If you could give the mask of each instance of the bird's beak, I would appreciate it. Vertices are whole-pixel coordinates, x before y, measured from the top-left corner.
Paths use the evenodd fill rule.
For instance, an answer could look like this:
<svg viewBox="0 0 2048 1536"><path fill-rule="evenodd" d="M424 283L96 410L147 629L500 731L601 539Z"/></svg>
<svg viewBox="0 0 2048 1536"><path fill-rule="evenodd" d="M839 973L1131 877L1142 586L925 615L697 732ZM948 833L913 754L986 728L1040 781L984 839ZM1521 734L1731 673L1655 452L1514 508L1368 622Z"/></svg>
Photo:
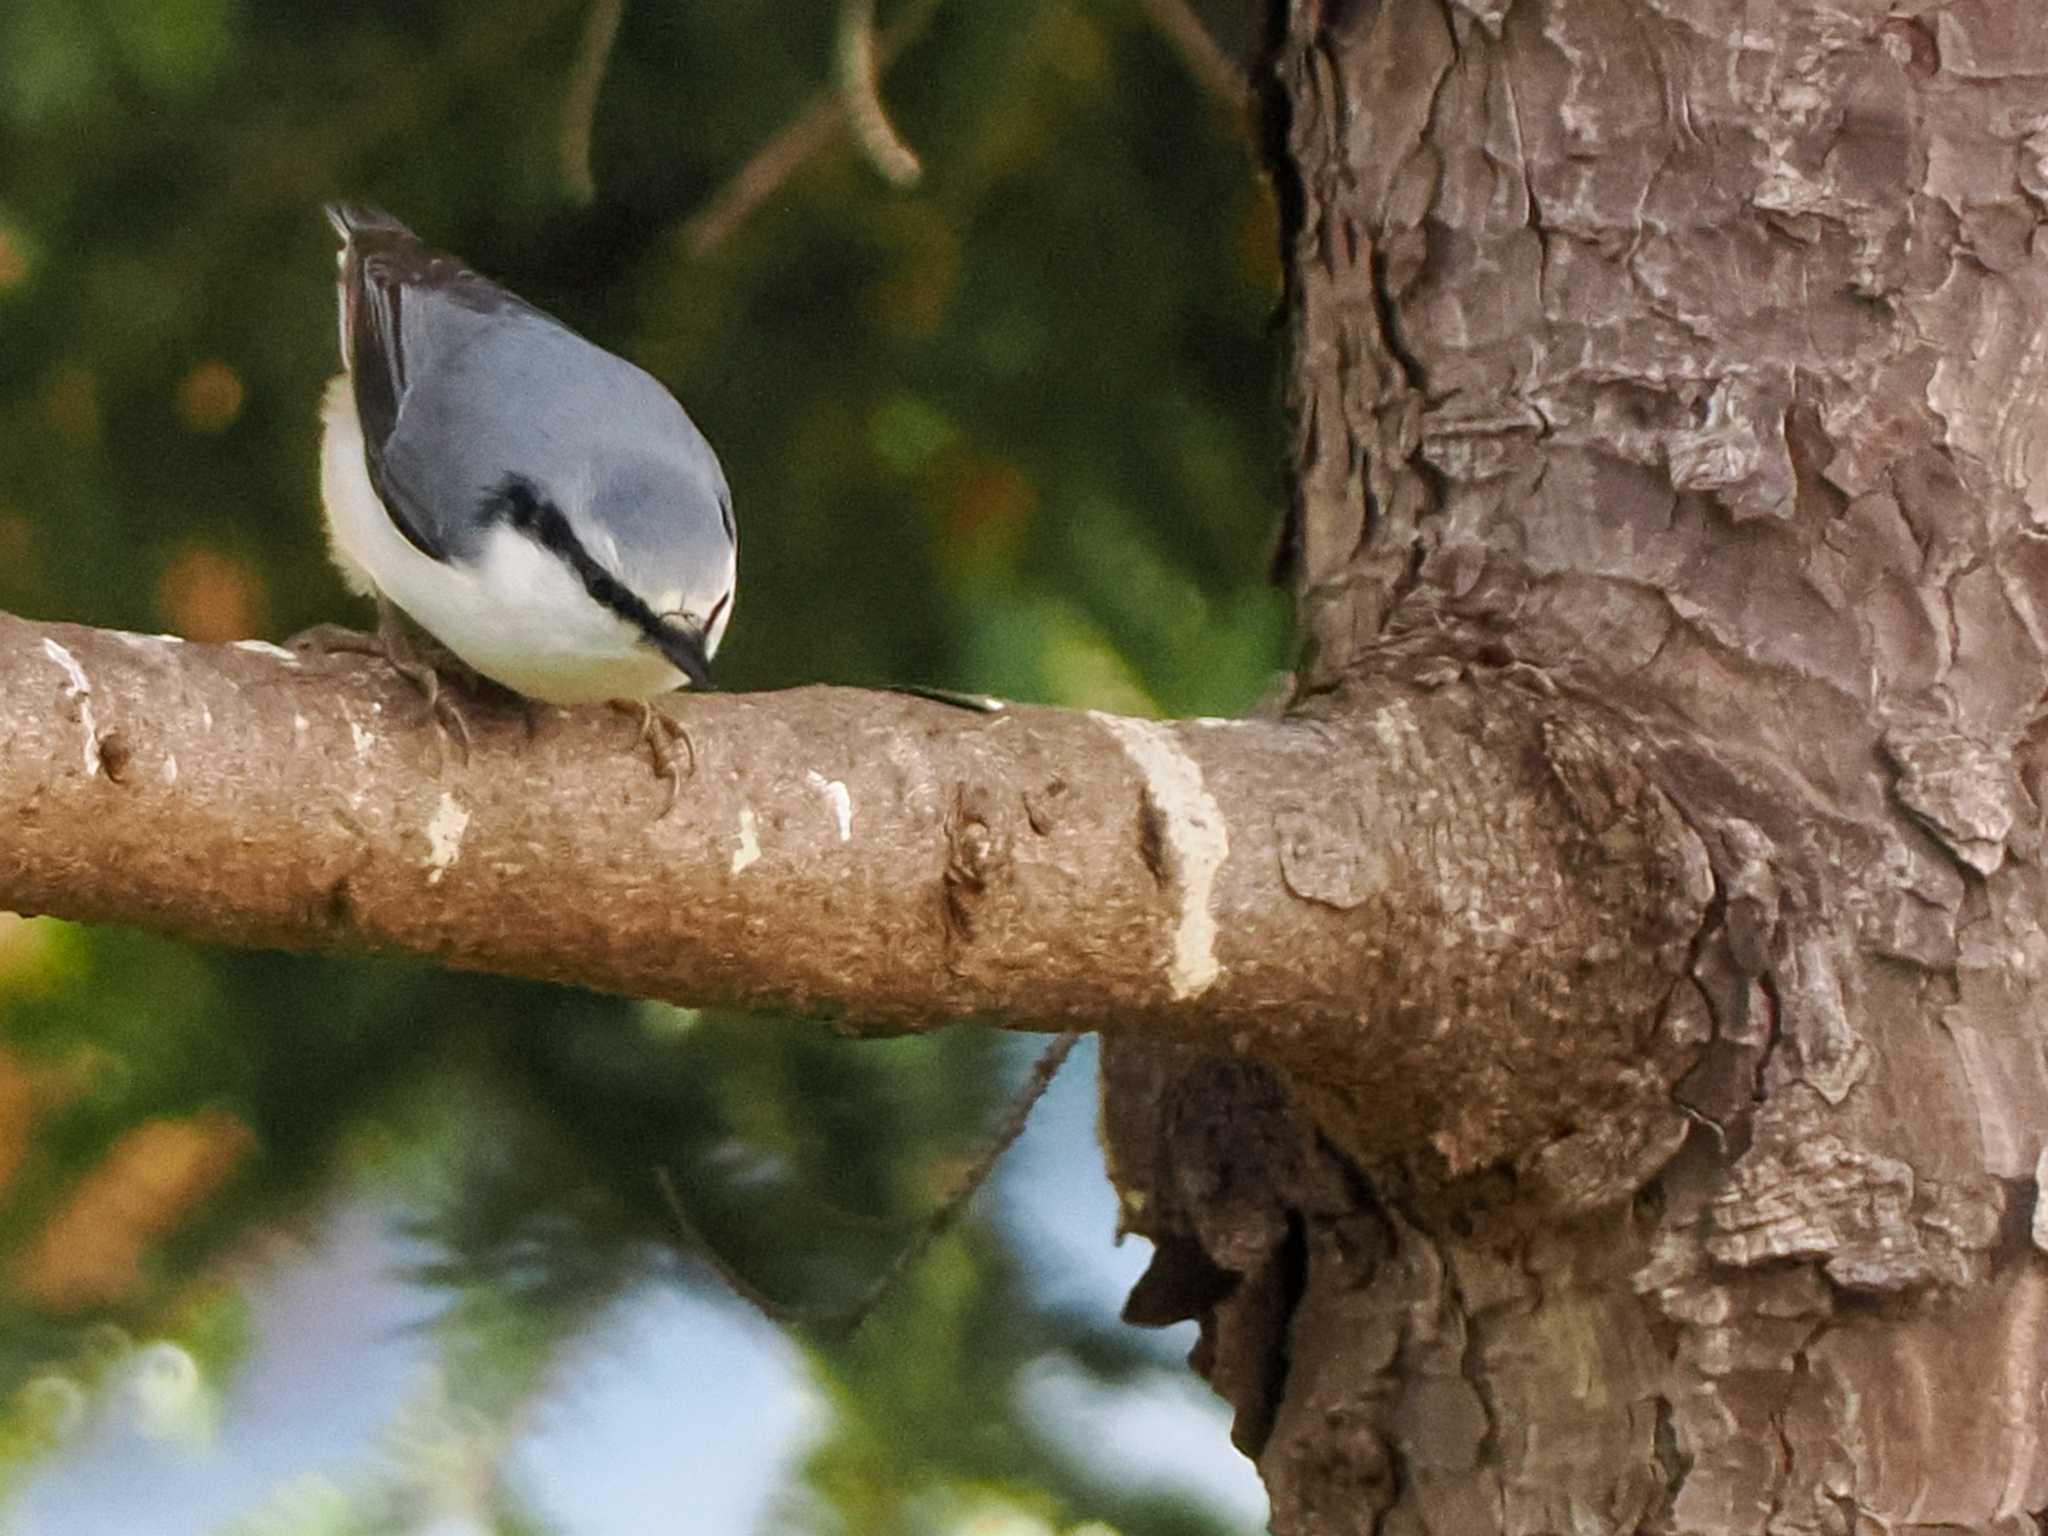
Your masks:
<svg viewBox="0 0 2048 1536"><path fill-rule="evenodd" d="M662 622L654 641L666 659L684 674L693 689L705 689L711 687L711 678L703 633L674 623Z"/></svg>

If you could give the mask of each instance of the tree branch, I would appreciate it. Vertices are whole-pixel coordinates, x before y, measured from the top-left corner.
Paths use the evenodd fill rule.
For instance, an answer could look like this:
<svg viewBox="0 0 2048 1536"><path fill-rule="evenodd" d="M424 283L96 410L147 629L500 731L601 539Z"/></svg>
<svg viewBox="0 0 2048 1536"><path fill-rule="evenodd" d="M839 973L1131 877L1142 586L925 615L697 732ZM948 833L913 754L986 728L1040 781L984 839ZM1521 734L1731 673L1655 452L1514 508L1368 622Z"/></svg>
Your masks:
<svg viewBox="0 0 2048 1536"><path fill-rule="evenodd" d="M856 141L870 162L891 185L899 188L913 186L921 178L922 166L918 156L897 131L880 96L880 53L874 19L874 0L842 0L836 63L842 101Z"/></svg>
<svg viewBox="0 0 2048 1536"><path fill-rule="evenodd" d="M1250 103L1249 85L1243 69L1218 45L1186 0L1140 0L1143 11L1180 54L1188 69L1205 89L1225 104L1242 110Z"/></svg>
<svg viewBox="0 0 2048 1536"><path fill-rule="evenodd" d="M825 688L677 699L696 759L671 816L631 726L607 710L540 710L532 737L517 706L471 702L472 755L444 765L416 695L373 659L295 655L257 643L216 647L0 618L0 905L238 945L407 952L450 964L675 1000L833 1014L866 1026L921 1028L984 1013L1018 1028L1088 1027L1211 1050L1246 1051L1299 1076L1354 1145L1432 1143L1453 1169L1517 1153L1641 1074L1642 1039L1679 971L1708 888L1697 844L1639 770L1538 695L1474 677L1422 686L1395 674L1289 721L1156 722L1016 706L988 716L898 695Z"/></svg>
<svg viewBox="0 0 2048 1536"><path fill-rule="evenodd" d="M563 108L563 120L559 146L560 172L565 192L575 203L588 204L597 196L592 154L596 115L605 75L622 21L624 0L592 0L568 79Z"/></svg>
<svg viewBox="0 0 2048 1536"><path fill-rule="evenodd" d="M687 220L683 228L683 241L692 255L701 258L721 244L758 207L814 156L833 144L851 126L838 89L816 91L797 114L764 145ZM877 80L923 31L937 11L940 0L912 0L881 32L873 71Z"/></svg>

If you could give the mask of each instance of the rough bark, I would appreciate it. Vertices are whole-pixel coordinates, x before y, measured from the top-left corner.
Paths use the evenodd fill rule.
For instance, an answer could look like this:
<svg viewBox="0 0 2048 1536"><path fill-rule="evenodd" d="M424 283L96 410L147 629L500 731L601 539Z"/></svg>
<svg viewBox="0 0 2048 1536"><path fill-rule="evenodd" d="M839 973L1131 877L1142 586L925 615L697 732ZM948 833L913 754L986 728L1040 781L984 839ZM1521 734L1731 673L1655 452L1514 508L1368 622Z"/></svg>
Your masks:
<svg viewBox="0 0 2048 1536"><path fill-rule="evenodd" d="M2036 1532L2048 1499L2043 1370L2048 1236L2040 1195L2048 1105L2040 724L2048 637L2048 243L2048 28L2035 0L1296 0L1275 4L1267 79L1271 161L1283 198L1300 480L1286 551L1311 641L1305 691L1499 653L1560 694L1599 698L1711 854L1715 889L1668 1032L1695 1031L1702 1052L1673 1098L1690 1129L1669 1164L1638 1156L1634 1197L1561 1213L1520 1167L1444 1184L1409 1155L1360 1162L1332 1149L1264 1066L1114 1042L1107 1118L1130 1221L1160 1244L1131 1314L1203 1321L1198 1362L1237 1407L1239 1441L1260 1460L1279 1532Z"/></svg>
<svg viewBox="0 0 2048 1536"><path fill-rule="evenodd" d="M1578 1123L1650 1115L1649 1141L1672 1135L1663 1090L1689 1057L1658 1045L1658 1021L1708 889L1704 855L1632 757L1567 703L1481 669L1362 683L1287 721L1154 722L1017 707L987 715L899 695L823 689L677 700L693 761L670 815L633 723L605 710L537 712L472 700L470 759L445 754L415 695L375 659L301 657L262 643L223 648L0 618L0 908L139 923L205 941L301 948L371 948L655 997L830 1013L857 1027L921 1028L984 1014L1022 1028L1084 1024L1258 1058L1297 1071L1332 1133L1356 1150L1426 1142L1452 1168L1529 1156Z"/></svg>

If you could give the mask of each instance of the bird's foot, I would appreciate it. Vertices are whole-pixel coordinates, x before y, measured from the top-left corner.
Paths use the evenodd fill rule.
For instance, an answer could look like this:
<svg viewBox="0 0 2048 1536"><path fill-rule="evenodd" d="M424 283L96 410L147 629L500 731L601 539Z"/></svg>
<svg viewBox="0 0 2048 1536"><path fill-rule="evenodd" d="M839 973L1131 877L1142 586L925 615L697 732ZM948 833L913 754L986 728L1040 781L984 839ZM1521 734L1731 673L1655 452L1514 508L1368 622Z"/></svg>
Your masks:
<svg viewBox="0 0 2048 1536"><path fill-rule="evenodd" d="M421 694L426 705L426 721L434 727L444 760L451 737L457 744L459 761L468 762L472 743L466 716L446 689L438 661L426 659L408 632L396 607L380 597L378 601L379 621L375 633L365 633L334 624L318 625L292 636L288 644L292 649L317 651L327 654L359 654L379 657ZM450 655L446 662L452 669L461 665Z"/></svg>
<svg viewBox="0 0 2048 1536"><path fill-rule="evenodd" d="M383 656L383 651L375 635L332 623L322 623L297 632L285 641L286 648L296 651L309 651L321 654L357 654Z"/></svg>
<svg viewBox="0 0 2048 1536"><path fill-rule="evenodd" d="M655 819L660 820L672 811L678 799L682 774L679 770L674 743L681 742L690 774L696 770L694 744L683 724L655 707L651 701L614 700L611 706L619 712L638 717L638 728L635 746L645 745L651 755L655 777L666 781L667 791L663 807Z"/></svg>
<svg viewBox="0 0 2048 1536"><path fill-rule="evenodd" d="M426 721L434 727L443 753L452 738L457 745L459 762L467 764L472 744L466 716L451 696L437 668L427 661L386 651L385 658L392 669L420 692L426 707Z"/></svg>

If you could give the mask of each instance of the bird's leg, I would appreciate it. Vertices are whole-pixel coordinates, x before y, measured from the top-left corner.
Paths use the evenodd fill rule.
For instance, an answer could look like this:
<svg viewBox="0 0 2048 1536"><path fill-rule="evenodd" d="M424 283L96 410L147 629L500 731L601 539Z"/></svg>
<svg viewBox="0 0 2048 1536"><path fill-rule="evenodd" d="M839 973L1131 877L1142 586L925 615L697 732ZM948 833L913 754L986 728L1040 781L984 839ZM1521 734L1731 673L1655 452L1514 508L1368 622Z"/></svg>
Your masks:
<svg viewBox="0 0 2048 1536"><path fill-rule="evenodd" d="M290 645L330 653L378 656L424 696L428 717L444 744L452 733L459 745L461 759L466 763L472 744L466 718L444 688L438 667L421 656L397 607L379 592L377 596L378 622L375 634L365 634L337 625L319 625L293 636Z"/></svg>
<svg viewBox="0 0 2048 1536"><path fill-rule="evenodd" d="M438 668L431 662L421 658L395 605L379 593L376 641L390 667L422 693L429 717L444 741L452 734L459 743L461 760L466 763L470 755L471 738L465 715L445 691Z"/></svg>
<svg viewBox="0 0 2048 1536"><path fill-rule="evenodd" d="M655 819L660 820L673 810L679 794L681 779L672 742L682 742L689 772L695 772L694 745L685 727L673 717L655 708L651 700L613 700L612 707L617 711L638 717L637 745L645 745L652 757L655 776L667 782L667 793L663 807Z"/></svg>

